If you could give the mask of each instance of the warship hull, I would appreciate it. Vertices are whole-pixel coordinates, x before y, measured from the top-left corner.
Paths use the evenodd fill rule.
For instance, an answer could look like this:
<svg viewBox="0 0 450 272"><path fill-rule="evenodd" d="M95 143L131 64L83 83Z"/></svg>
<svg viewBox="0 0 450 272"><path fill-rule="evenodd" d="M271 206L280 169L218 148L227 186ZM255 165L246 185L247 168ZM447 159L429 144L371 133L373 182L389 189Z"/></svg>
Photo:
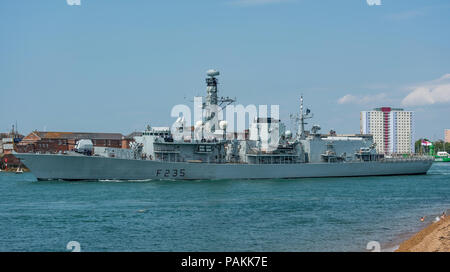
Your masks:
<svg viewBox="0 0 450 272"><path fill-rule="evenodd" d="M394 161L352 162L326 163L265 164L203 163L173 162L163 162L148 160L136 160L90 156L78 156L54 154L38 154L20 153L15 155L28 167L38 180L174 180L207 180L230 179L277 179L323 177L345 177L368 176L403 175L426 174L432 164L432 160L419 160L415 159Z"/></svg>

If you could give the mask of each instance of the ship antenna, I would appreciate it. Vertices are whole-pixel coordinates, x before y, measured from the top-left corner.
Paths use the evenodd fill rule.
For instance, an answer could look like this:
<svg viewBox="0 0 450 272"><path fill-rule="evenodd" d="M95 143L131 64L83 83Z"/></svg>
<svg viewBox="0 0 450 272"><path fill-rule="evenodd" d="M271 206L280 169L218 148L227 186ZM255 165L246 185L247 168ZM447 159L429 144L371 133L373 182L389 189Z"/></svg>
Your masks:
<svg viewBox="0 0 450 272"><path fill-rule="evenodd" d="M303 107L303 95L301 95L300 100L300 120L299 135L300 139L305 139L304 126L305 124L304 120Z"/></svg>
<svg viewBox="0 0 450 272"><path fill-rule="evenodd" d="M218 83L218 79L216 77L221 74L218 70L211 69L207 71L207 76L206 80L207 86L207 91L206 100L202 108L206 110L204 119L204 123L208 122L214 118L218 114L217 110L218 104L218 91L217 87ZM211 132L213 132L218 128L218 123L216 122L211 125Z"/></svg>
<svg viewBox="0 0 450 272"><path fill-rule="evenodd" d="M310 112L308 108L306 111L306 113L304 113L303 106L303 95L301 95L300 98L300 112L299 119L300 123L298 129L298 137L301 139L306 139L305 129L305 125L307 124L304 119L308 119L312 118L312 114L310 117L309 114Z"/></svg>

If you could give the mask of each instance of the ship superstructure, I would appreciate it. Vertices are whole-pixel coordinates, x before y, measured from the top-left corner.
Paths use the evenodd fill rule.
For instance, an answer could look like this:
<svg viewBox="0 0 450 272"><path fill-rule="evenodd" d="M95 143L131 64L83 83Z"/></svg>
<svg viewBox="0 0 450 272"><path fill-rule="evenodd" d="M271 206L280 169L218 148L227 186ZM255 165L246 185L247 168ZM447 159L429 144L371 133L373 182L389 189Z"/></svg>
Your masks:
<svg viewBox="0 0 450 272"><path fill-rule="evenodd" d="M141 136L137 136L129 149L103 148L93 147L90 143L80 144L75 151L64 154L41 154L21 153L15 155L40 179L90 180L111 179L131 180L142 179L248 179L359 176L409 174L425 174L431 166L432 157L387 158L376 152L376 146L371 135L339 136L333 134L321 135L319 125L313 125L310 131L305 129L306 119L313 118L309 109L304 110L303 97L300 98L300 110L296 118L298 125L295 135L284 126L280 119L273 117L255 117L250 125L248 137L241 138L227 134L227 122L219 118L219 113L223 106L233 103L235 99L219 97L217 85L219 72L215 70L208 70L206 81L207 86L205 101L202 105L203 118L195 123L194 127L186 126L184 117L179 117L171 129L167 127L148 127Z"/></svg>

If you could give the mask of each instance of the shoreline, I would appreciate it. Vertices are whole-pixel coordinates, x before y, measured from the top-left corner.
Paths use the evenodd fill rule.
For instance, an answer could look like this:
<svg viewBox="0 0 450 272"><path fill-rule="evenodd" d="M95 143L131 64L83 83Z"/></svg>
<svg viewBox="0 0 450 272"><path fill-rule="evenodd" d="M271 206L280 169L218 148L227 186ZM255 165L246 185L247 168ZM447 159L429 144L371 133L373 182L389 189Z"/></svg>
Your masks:
<svg viewBox="0 0 450 272"><path fill-rule="evenodd" d="M1 170L0 172L3 173L15 173L18 169L18 167L11 167L13 168L4 169L0 169ZM19 167L21 168L23 172L30 172L30 170L28 168L24 167Z"/></svg>
<svg viewBox="0 0 450 272"><path fill-rule="evenodd" d="M434 221L428 224L420 231L411 236L410 238L402 242L394 252L450 252L450 217L445 215L445 218L440 220L436 222Z"/></svg>

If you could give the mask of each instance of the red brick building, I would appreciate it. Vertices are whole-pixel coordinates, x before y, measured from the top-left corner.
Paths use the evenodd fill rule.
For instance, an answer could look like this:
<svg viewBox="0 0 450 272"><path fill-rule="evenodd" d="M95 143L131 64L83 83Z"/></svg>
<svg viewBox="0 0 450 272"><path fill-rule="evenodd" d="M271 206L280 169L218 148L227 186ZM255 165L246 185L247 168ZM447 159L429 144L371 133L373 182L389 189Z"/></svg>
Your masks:
<svg viewBox="0 0 450 272"><path fill-rule="evenodd" d="M28 152L51 153L55 153L73 150L78 140L85 139L89 139L93 141L94 146L105 147L122 148L123 135L119 133L95 133L73 132L50 132L34 131L23 138L21 142L16 145L17 152Z"/></svg>
<svg viewBox="0 0 450 272"><path fill-rule="evenodd" d="M142 136L143 133L141 132L134 132L128 135L123 137L122 142L122 148L130 148L130 143L135 141L134 138L134 137L138 136Z"/></svg>

